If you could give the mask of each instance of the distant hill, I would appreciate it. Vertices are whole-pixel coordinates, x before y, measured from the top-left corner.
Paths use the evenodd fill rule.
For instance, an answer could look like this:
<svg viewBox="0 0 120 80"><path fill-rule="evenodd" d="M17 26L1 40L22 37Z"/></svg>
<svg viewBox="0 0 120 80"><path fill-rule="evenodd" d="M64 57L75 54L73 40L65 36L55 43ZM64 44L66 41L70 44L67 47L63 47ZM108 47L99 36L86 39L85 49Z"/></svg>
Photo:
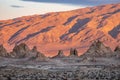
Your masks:
<svg viewBox="0 0 120 80"><path fill-rule="evenodd" d="M58 12L48 13L43 15L39 15L27 16L22 17L8 20L0 21L0 44L3 44L7 50L11 51L12 49L16 44L25 43L32 48L33 46L37 46L38 50L48 56L52 56L56 54L58 50L63 50L66 55L69 53L70 48L75 48L78 50L79 54L79 55L86 51L89 47L95 40L99 40L103 42L105 45L110 46L111 49L113 50L116 46L120 44L120 4L110 4L106 5L103 5L95 7L88 7L86 8L69 11L62 12Z"/></svg>

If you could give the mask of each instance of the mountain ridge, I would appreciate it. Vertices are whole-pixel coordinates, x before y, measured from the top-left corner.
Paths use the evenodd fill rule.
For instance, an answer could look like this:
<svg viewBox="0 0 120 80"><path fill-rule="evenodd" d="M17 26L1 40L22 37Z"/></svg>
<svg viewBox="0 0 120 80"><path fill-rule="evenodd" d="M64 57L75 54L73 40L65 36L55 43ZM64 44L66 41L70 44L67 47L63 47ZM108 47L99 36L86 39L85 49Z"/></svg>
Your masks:
<svg viewBox="0 0 120 80"><path fill-rule="evenodd" d="M114 50L114 48L120 44L119 30L120 24L120 4L110 4L106 5L103 5L95 7L91 7L80 9L70 11L58 12L49 13L42 15L38 15L22 17L9 20L5 20L1 21L0 19L0 44L3 44L9 51L17 44L23 43L23 42L30 46L31 49L33 46L37 46L38 48L38 50L42 51L46 55L51 56L55 55L58 50L63 50L67 53L70 48L77 48L80 55L87 50L93 41L98 40L102 41L105 45L110 46L111 49Z"/></svg>

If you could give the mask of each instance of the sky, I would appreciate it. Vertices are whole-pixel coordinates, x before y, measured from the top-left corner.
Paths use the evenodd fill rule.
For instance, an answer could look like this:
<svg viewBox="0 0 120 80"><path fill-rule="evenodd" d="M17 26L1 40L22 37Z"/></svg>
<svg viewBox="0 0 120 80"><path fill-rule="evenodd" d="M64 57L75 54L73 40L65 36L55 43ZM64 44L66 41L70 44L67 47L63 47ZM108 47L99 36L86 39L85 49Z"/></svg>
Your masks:
<svg viewBox="0 0 120 80"><path fill-rule="evenodd" d="M57 12L62 11L73 10L75 9L87 7L100 5L104 4L119 3L120 3L120 0L0 0L0 20L12 19L13 18L24 16L39 14L44 14L50 12Z"/></svg>

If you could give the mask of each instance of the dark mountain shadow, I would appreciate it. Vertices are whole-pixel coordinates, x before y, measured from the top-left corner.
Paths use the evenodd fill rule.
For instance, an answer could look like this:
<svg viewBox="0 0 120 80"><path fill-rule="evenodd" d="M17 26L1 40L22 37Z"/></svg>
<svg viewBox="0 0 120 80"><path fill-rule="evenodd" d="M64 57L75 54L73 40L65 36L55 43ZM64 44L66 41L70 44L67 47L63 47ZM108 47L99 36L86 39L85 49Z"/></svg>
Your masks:
<svg viewBox="0 0 120 80"><path fill-rule="evenodd" d="M14 27L19 27L25 24L26 23L22 23L17 25Z"/></svg>
<svg viewBox="0 0 120 80"><path fill-rule="evenodd" d="M56 26L52 26L45 28L40 31L40 33L43 33L48 31L55 27Z"/></svg>
<svg viewBox="0 0 120 80"><path fill-rule="evenodd" d="M70 30L69 29L68 33L64 34L60 37L61 40L65 40L69 37L66 36L72 33L78 33L81 29L82 31L82 27L87 24L90 20L89 18L84 18L86 19L78 19L76 24L74 24Z"/></svg>
<svg viewBox="0 0 120 80"><path fill-rule="evenodd" d="M45 18L51 15L48 13L40 16L42 17L40 18Z"/></svg>
<svg viewBox="0 0 120 80"><path fill-rule="evenodd" d="M86 14L90 14L94 12L95 12L96 9L90 8L90 11L86 12Z"/></svg>
<svg viewBox="0 0 120 80"><path fill-rule="evenodd" d="M73 18L74 19L79 15L74 15L76 16L73 16L67 19L67 21L62 25L68 25L72 20L73 22Z"/></svg>
<svg viewBox="0 0 120 80"><path fill-rule="evenodd" d="M41 23L42 22L38 22L34 24L31 26L35 26Z"/></svg>
<svg viewBox="0 0 120 80"><path fill-rule="evenodd" d="M24 27L19 30L9 38L8 43L12 41L12 40L16 38L16 36L17 36L22 33L25 29L26 29L31 25L27 25L29 26Z"/></svg>
<svg viewBox="0 0 120 80"><path fill-rule="evenodd" d="M114 8L118 7L116 6L118 5L115 5L111 7L111 9Z"/></svg>
<svg viewBox="0 0 120 80"><path fill-rule="evenodd" d="M104 17L102 19L99 23L100 23L97 28L97 29L102 27L108 23L102 23L112 15L120 12L120 9L118 9L113 12L108 12L110 13L99 15Z"/></svg>
<svg viewBox="0 0 120 80"><path fill-rule="evenodd" d="M114 14L120 12L120 9L119 9L115 11L111 13L108 14Z"/></svg>
<svg viewBox="0 0 120 80"><path fill-rule="evenodd" d="M91 20L88 18L84 18L86 19L78 19L76 25L75 23L69 31L69 35L71 33L77 32L79 29L80 28L89 22Z"/></svg>
<svg viewBox="0 0 120 80"><path fill-rule="evenodd" d="M112 12L108 12L107 14L103 14L100 16L108 15L109 14L110 15L115 14L120 12L120 9L118 9Z"/></svg>
<svg viewBox="0 0 120 80"><path fill-rule="evenodd" d="M37 32L30 34L29 34L24 38L16 42L16 44L17 44L25 40L27 40L41 33L43 33L49 31L56 26L51 26L46 28L45 28Z"/></svg>
<svg viewBox="0 0 120 80"><path fill-rule="evenodd" d="M108 32L113 38L116 38L117 36L120 32L120 24L115 27L115 28Z"/></svg>
<svg viewBox="0 0 120 80"><path fill-rule="evenodd" d="M6 26L8 26L18 23L22 22L19 20L17 21L16 21L12 23L6 24L2 26L0 26L0 28L2 28Z"/></svg>

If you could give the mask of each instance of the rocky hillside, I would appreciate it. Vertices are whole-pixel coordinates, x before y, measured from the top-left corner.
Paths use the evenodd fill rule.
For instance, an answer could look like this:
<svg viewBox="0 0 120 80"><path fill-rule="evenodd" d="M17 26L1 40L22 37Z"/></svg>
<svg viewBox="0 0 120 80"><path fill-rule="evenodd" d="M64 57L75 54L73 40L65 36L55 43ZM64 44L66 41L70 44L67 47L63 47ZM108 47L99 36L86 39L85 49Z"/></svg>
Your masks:
<svg viewBox="0 0 120 80"><path fill-rule="evenodd" d="M102 41L105 45L110 46L111 49L112 47L112 50L118 45L120 44L120 33L119 35L120 29L120 4L111 4L107 5L103 5L95 7L88 7L86 8L69 11L64 12L60 12L48 13L43 15L39 15L27 16L22 17L9 20L0 21L0 44L3 44L8 51L10 52L15 45L23 43L23 42L30 46L31 49L33 46L37 46L39 50L48 56L52 56L55 55L58 50L62 50L65 51L66 55L70 48L75 48L78 50L79 54L79 55L86 51L93 41L98 40Z"/></svg>

